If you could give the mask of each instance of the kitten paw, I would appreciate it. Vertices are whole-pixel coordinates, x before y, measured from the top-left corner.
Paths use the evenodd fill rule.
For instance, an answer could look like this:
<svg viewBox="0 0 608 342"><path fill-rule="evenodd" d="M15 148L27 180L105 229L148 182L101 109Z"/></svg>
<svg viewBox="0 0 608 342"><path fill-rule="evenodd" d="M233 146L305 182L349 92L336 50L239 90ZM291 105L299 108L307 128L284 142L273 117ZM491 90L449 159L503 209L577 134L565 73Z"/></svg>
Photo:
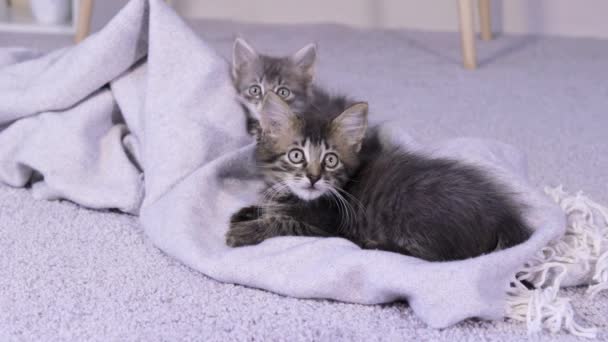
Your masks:
<svg viewBox="0 0 608 342"><path fill-rule="evenodd" d="M233 247L237 247L258 244L264 240L264 234L263 229L257 222L253 221L246 222L231 222L230 227L226 235L226 242L228 246Z"/></svg>
<svg viewBox="0 0 608 342"><path fill-rule="evenodd" d="M374 240L368 239L366 239L361 242L361 247L364 249L379 249L380 247L380 243Z"/></svg>

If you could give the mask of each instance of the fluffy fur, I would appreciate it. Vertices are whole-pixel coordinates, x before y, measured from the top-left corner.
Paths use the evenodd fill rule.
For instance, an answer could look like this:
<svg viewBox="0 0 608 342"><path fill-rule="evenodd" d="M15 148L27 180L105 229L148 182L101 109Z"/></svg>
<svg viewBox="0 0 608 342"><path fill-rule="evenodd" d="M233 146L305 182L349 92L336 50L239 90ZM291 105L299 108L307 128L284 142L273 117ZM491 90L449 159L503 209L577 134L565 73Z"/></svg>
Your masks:
<svg viewBox="0 0 608 342"><path fill-rule="evenodd" d="M267 185L263 199L259 205L242 209L233 216L227 236L227 243L232 246L256 244L268 238L285 235L338 236L347 238L364 248L376 248L400 253L432 261L443 261L469 258L520 243L529 238L530 232L521 215L523 208L502 186L479 169L454 160L431 158L406 151L399 147L381 145L374 130L367 130L367 103L357 103L338 113L327 111L335 110L336 104L329 100L325 106L309 106L303 115L296 114L275 94L267 93L260 111L261 134L258 140L256 155L258 165Z"/></svg>
<svg viewBox="0 0 608 342"><path fill-rule="evenodd" d="M238 99L245 108L248 132L255 136L259 130L258 121L260 117L259 112L265 94L272 92L278 95L291 106L292 110L298 113L304 110L315 94L321 91L313 87L316 55L316 46L312 44L307 45L290 56L280 57L268 56L257 52L251 45L241 38L236 38L233 48L232 73L233 83L237 92Z"/></svg>

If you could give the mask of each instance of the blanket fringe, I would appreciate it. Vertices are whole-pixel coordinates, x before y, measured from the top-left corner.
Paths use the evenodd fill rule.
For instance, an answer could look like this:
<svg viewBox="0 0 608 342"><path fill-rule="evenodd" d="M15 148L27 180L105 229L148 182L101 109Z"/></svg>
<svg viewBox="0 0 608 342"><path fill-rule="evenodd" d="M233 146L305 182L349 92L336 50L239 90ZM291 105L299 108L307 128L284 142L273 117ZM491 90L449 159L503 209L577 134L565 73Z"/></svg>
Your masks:
<svg viewBox="0 0 608 342"><path fill-rule="evenodd" d="M545 192L563 209L567 217L567 226L565 235L557 241L551 243L536 254L515 277L508 292L506 316L512 319L526 322L529 334L538 333L544 328L555 334L563 329L575 335L588 338L595 338L598 329L591 327L583 327L574 320L575 314L569 298L558 295L560 287L570 285L588 284L587 295L590 299L602 291L608 289L608 209L585 196L580 192L575 195L570 195L564 191L562 185L554 188L545 187ZM532 290L526 284L533 285Z"/></svg>

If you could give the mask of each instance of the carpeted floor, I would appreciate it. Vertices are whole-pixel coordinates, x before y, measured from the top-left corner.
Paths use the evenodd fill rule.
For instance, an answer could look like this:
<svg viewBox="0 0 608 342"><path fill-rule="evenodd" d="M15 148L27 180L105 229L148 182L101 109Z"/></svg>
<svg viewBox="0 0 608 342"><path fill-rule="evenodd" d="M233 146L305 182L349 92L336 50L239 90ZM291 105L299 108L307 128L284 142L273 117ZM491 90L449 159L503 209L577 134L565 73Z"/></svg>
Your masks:
<svg viewBox="0 0 608 342"><path fill-rule="evenodd" d="M242 340L295 341L516 340L528 339L524 325L508 321L490 322L469 321L444 330L430 329L414 316L406 304L366 306L315 300L300 300L214 281L166 257L147 240L133 217L112 212L91 211L66 202L41 202L33 200L26 190L0 187L0 341L98 340L102 341L133 340L188 340L215 341ZM459 36L453 34L400 31L362 31L335 25L294 26L286 27L238 24L226 22L193 22L195 29L224 55L229 56L233 38L237 32L264 51L286 53L312 40L320 43L319 83L369 101L375 122L392 118L423 142L465 135L495 138L512 144L528 152L531 182L540 186L563 183L569 191L583 190L600 202L608 204L608 41L597 40L503 36L491 42L479 43L480 70L470 72L460 68ZM564 293L571 296L582 321L600 327L599 339L608 340L608 292L601 293L594 301L585 300L582 289L568 289ZM0 34L0 46L18 45L35 47L46 50L71 43L64 37ZM567 334L544 334L535 338L542 340L575 340Z"/></svg>

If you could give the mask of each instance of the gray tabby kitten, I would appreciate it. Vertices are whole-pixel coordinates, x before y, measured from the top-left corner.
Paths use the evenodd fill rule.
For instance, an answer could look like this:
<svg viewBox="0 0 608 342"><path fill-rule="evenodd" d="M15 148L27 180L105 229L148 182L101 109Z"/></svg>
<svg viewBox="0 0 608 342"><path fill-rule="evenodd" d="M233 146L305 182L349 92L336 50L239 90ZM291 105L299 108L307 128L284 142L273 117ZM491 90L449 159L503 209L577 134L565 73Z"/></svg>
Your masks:
<svg viewBox="0 0 608 342"><path fill-rule="evenodd" d="M275 236L295 235L344 237L364 248L374 248L401 253L431 261L443 261L469 258L518 244L526 240L531 232L521 217L522 206L500 185L487 176L479 169L454 160L433 158L409 152L400 147L381 146L377 134L367 127L367 103L357 103L338 113L327 112L329 107L310 106L303 115L294 114L287 104L272 92L265 96L260 112L261 133L256 147L256 160L267 185L263 201L256 206L244 208L232 216L226 243L231 246L253 245Z"/></svg>
<svg viewBox="0 0 608 342"><path fill-rule="evenodd" d="M243 39L237 38L234 43L233 49L232 74L233 82L237 91L238 99L245 108L247 123L247 129L250 134L255 136L259 130L259 111L265 94L272 92L278 95L291 106L292 110L298 113L305 109L308 103L312 102L312 97L316 94L324 97L321 91L313 87L314 72L316 55L316 46L312 44L307 45L289 57L274 57L260 54Z"/></svg>

